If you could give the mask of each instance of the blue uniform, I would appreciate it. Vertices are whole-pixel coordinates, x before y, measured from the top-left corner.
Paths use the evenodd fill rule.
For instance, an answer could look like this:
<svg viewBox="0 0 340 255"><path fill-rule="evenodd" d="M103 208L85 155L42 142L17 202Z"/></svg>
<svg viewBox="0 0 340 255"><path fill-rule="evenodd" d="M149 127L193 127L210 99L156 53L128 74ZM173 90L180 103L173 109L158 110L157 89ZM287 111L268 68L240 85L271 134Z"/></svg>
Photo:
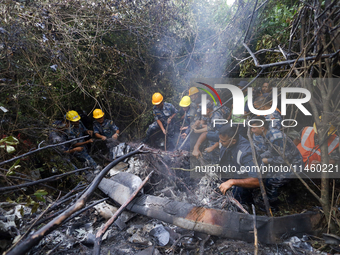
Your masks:
<svg viewBox="0 0 340 255"><path fill-rule="evenodd" d="M83 136L87 135L86 131L88 130L86 128L81 121L79 121L79 126L77 129L75 126L71 125L66 131L67 139L69 140ZM88 153L85 146L80 146L84 148L83 149L81 152L74 152L73 155L78 158L79 161L85 162L91 166L91 167L96 168L97 166L97 164L96 163ZM80 139L82 140L78 140L69 145L71 149L71 146L77 143L83 142L86 140L84 139Z"/></svg>
<svg viewBox="0 0 340 255"><path fill-rule="evenodd" d="M279 130L274 128L267 130L265 137L261 140L260 140L254 138L254 143L257 153L261 159L267 158L269 165L274 166L286 166L286 161L282 158L283 154L285 158L293 167L294 165L298 166L303 165L303 160L301 155L299 151L295 145L289 137ZM280 172L273 174L274 173L268 174L265 184L269 202L273 202L277 201L278 197L278 189L288 182L290 177L294 174L291 172Z"/></svg>
<svg viewBox="0 0 340 255"><path fill-rule="evenodd" d="M271 114L267 115L264 116L269 123L268 129L276 129L280 130L282 128L281 124L282 118L280 113L276 110ZM269 121L270 120L272 121Z"/></svg>
<svg viewBox="0 0 340 255"><path fill-rule="evenodd" d="M94 134L99 133L97 134L103 135L108 138L111 138L119 129L112 120L104 119L103 123L101 125L99 122L95 121L93 123Z"/></svg>
<svg viewBox="0 0 340 255"><path fill-rule="evenodd" d="M273 129L280 130L282 126L281 127L281 123L282 119L280 114L276 109L272 114L266 115L264 116L267 121L269 122L268 129ZM266 150L266 147L262 147L266 145L265 140L261 135L257 136L254 133L253 135L254 145L255 145L257 152Z"/></svg>
<svg viewBox="0 0 340 255"><path fill-rule="evenodd" d="M284 133L279 130L275 129L268 129L265 136L261 142L254 138L254 144L256 148L258 154L262 159L267 158L269 164L274 165L286 164L284 160L281 155L284 155L288 162L293 165L303 165L302 157L299 151L295 145L290 138L285 135Z"/></svg>
<svg viewBox="0 0 340 255"><path fill-rule="evenodd" d="M153 108L154 121L149 127L147 131L146 137L144 140L145 143L153 133L160 129L159 124L158 126L157 120L160 120L165 128L166 128L167 124L167 119L174 114L178 112L178 110L170 103L164 102L163 109L158 109L155 105Z"/></svg>
<svg viewBox="0 0 340 255"><path fill-rule="evenodd" d="M250 172L252 171L246 172L242 171L241 166L246 167L250 169L255 167L253 160L250 142L240 135L238 135L238 140L236 144L228 148L222 146L220 150L220 165L225 166L236 167L237 173L231 178L236 178L236 177L240 178L257 177L256 172Z"/></svg>

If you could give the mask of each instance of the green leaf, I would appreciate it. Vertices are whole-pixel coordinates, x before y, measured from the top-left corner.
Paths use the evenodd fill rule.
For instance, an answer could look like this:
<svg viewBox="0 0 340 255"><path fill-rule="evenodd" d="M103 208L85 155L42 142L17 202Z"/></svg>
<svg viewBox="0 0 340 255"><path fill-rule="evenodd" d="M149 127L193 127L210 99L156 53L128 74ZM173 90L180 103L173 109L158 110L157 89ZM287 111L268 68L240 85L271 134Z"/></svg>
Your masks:
<svg viewBox="0 0 340 255"><path fill-rule="evenodd" d="M32 214L36 212L39 207L39 203L35 202L32 208L31 214L32 212Z"/></svg>
<svg viewBox="0 0 340 255"><path fill-rule="evenodd" d="M6 148L7 153L12 153L15 151L15 147L14 149L13 145L17 145L19 143L18 139L12 136L8 136L10 137L6 137L0 140L0 148Z"/></svg>
<svg viewBox="0 0 340 255"><path fill-rule="evenodd" d="M10 168L6 175L7 176L13 175L14 174L14 170L22 166L18 165L20 163L20 159L18 159Z"/></svg>
<svg viewBox="0 0 340 255"><path fill-rule="evenodd" d="M20 211L21 216L24 216L24 208L25 207L21 206L19 211Z"/></svg>
<svg viewBox="0 0 340 255"><path fill-rule="evenodd" d="M47 191L43 190L39 190L35 192L34 195L36 196L38 200L45 202L45 200L43 196L47 195L48 193Z"/></svg>
<svg viewBox="0 0 340 255"><path fill-rule="evenodd" d="M8 145L15 145L19 144L19 140L16 138L12 136L7 136L9 137L6 137L0 140L0 143L6 143Z"/></svg>

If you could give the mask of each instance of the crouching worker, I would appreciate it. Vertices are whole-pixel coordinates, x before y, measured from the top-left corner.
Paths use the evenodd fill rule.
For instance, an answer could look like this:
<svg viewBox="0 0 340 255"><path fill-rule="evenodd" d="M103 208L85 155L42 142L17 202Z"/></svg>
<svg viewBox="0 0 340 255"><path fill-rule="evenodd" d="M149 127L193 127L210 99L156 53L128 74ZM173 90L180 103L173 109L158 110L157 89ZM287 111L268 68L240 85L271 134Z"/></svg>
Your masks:
<svg viewBox="0 0 340 255"><path fill-rule="evenodd" d="M166 128L168 124L169 126L172 120L175 116L178 111L171 103L163 102L163 96L159 93L158 92L153 94L152 99L152 104L154 105L153 110L154 120L155 120L149 127L147 131L146 136L142 142L147 143L151 135L157 131L161 130L165 136L166 134Z"/></svg>
<svg viewBox="0 0 340 255"><path fill-rule="evenodd" d="M104 112L100 109L95 109L93 112L93 117L95 120L93 123L94 135L95 137L100 139L104 141L110 138L117 140L117 139L119 135L119 129L112 120L104 119Z"/></svg>
<svg viewBox="0 0 340 255"><path fill-rule="evenodd" d="M244 171L244 169L254 169L254 165L250 143L250 142L240 135L239 135L236 127L232 127L228 125L225 125L219 129L219 139L222 146L220 150L220 161L219 163L222 168L226 169L226 176L228 180L222 183L219 187L220 191L224 194L231 188L233 187L232 191L235 198L242 204L248 204L252 203L252 193L254 189L259 187L259 182L256 172L248 171Z"/></svg>
<svg viewBox="0 0 340 255"><path fill-rule="evenodd" d="M328 155L329 161L328 163L333 165L338 163L340 156L338 148L339 146L339 137L335 134L337 130L334 126L329 123L329 129L324 141L320 139L317 128L315 122L313 127L306 127L302 130L301 139L301 143L299 143L297 147L299 150L303 158L303 160L306 166L309 167L314 164L321 164L321 150L320 148L322 144L327 142L328 146ZM319 118L321 121L321 116Z"/></svg>
<svg viewBox="0 0 340 255"><path fill-rule="evenodd" d="M269 124L263 116L259 116L252 119L252 126L251 130L253 134L254 143L257 155L261 158L262 168L266 165L270 169L280 169L279 171L270 171L268 170L264 180L269 202L272 206L276 206L278 202L279 188L289 182L294 175L294 169L299 169L303 164L302 156L293 141L281 131L275 128L269 128ZM256 139L260 137L263 139Z"/></svg>
<svg viewBox="0 0 340 255"><path fill-rule="evenodd" d="M66 113L67 127L68 127L66 130L67 140L71 140L75 138L77 138L88 135L92 135L92 131L86 129L86 128L82 123L80 120L81 119L79 115L76 111L70 111ZM94 141L91 139L85 141L85 139L81 139L74 142L70 144L70 147L64 152L68 153L72 153L76 158L82 162L86 162L86 164L97 170L101 168L97 164L88 153L86 148L85 145L88 144L92 143Z"/></svg>

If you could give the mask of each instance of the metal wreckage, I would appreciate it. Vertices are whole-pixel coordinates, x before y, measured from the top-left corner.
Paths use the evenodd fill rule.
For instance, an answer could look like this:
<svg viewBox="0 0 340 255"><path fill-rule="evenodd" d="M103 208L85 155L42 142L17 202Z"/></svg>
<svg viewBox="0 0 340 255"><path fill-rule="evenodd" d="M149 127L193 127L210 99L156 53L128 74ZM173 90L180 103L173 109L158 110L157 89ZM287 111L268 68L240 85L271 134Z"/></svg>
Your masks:
<svg viewBox="0 0 340 255"><path fill-rule="evenodd" d="M94 244L94 254L100 254L100 246L104 234L112 222L119 226L124 225L124 217L118 217L124 209L142 215L189 230L223 238L241 240L248 242L254 242L254 218L256 223L257 239L263 244L273 244L280 243L290 237L295 236L301 236L305 234L314 234L321 222L322 214L314 212L308 212L280 217L255 216L247 213L236 212L235 207L231 210L225 210L221 204L225 204L225 201L229 199L228 203L235 202L235 199L213 192L213 182L217 180L216 176L208 176L207 174L200 179L191 180L186 171L176 171L184 166L188 167L189 157L189 152L179 150L168 152L131 144L121 143L113 148L111 152L114 160L96 175L89 173L86 177L90 183L73 204L69 206L59 215L55 216L49 223L32 233L25 239L19 241L7 254L23 254L37 245L44 237L76 215L80 214L86 205L94 191L98 188L110 198L121 206L100 230L95 235L91 234L85 238L88 243ZM148 180L162 185L155 185L154 189L143 187L149 191L143 192L142 188ZM219 198L210 199L214 193L218 194ZM143 182L139 176L147 176Z"/></svg>

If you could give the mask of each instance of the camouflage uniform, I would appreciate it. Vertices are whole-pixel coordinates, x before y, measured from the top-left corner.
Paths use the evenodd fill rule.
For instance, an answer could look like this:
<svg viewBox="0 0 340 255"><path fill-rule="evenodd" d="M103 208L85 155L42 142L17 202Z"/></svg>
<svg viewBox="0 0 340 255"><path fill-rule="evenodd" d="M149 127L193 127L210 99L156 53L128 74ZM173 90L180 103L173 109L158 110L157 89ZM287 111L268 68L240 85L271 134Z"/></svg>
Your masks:
<svg viewBox="0 0 340 255"><path fill-rule="evenodd" d="M267 119L265 120L280 119L277 121L267 121L269 122L268 129L273 129L280 130L282 126L281 125L282 118L281 117L280 113L276 110L275 109L274 113L267 115L263 116ZM263 152L267 150L266 146L265 145L265 139L261 135L257 136L254 134L253 133L253 137L255 148L256 146L256 151L258 152L262 151ZM264 146L266 147L263 147Z"/></svg>
<svg viewBox="0 0 340 255"><path fill-rule="evenodd" d="M299 151L295 145L289 137L279 130L274 128L268 130L264 138L260 141L254 138L254 142L256 149L257 154L262 158L260 159L267 158L268 162L271 166L280 165L287 165L281 155L283 155L286 159L292 166L292 170L294 165L298 166L303 165L302 157ZM275 175L269 173L266 177L265 184L269 202L273 203L277 201L278 197L278 189L287 183L293 174L291 170L291 172L275 173Z"/></svg>
<svg viewBox="0 0 340 255"><path fill-rule="evenodd" d="M286 164L284 159L279 155L281 154L285 157L290 164L295 165L303 165L302 157L300 153L295 145L289 137L288 137L282 132L276 129L269 129L266 134L264 138L266 144L256 144L256 146L261 149L257 152L262 159L267 158L269 164L274 165ZM254 140L254 144L258 142Z"/></svg>
<svg viewBox="0 0 340 255"><path fill-rule="evenodd" d="M67 141L67 137L65 133L62 129L65 125L61 120L57 120L59 121L55 121L52 125L53 129L50 133L49 136L49 141L55 144L57 143L61 143ZM64 144L57 147L63 151L67 151L68 149L68 144Z"/></svg>
<svg viewBox="0 0 340 255"><path fill-rule="evenodd" d="M101 125L99 122L95 121L93 123L93 128L94 134L99 133L97 134L103 135L108 138L111 138L119 129L112 120L104 119L103 123Z"/></svg>
<svg viewBox="0 0 340 255"><path fill-rule="evenodd" d="M276 109L272 114L267 115L263 116L267 119L265 120L272 120L274 121L268 121L269 123L268 129L274 129L272 128L280 130L282 126L281 125L282 118L280 114ZM279 120L274 120L276 119L278 119Z"/></svg>
<svg viewBox="0 0 340 255"><path fill-rule="evenodd" d="M88 134L86 133L87 129L86 128L80 120L79 122L79 126L77 129L76 127L72 125L66 130L67 138L69 140L80 137ZM97 164L88 153L86 148L83 144L83 150L80 152L74 152L73 154L76 158L82 162L87 162L91 167L96 168L97 166ZM71 149L73 145L77 143L83 142L86 140L84 139L80 139L68 145L70 146L69 148Z"/></svg>
<svg viewBox="0 0 340 255"><path fill-rule="evenodd" d="M152 134L160 129L159 124L158 126L157 120L160 120L162 123L164 128L166 128L167 124L167 119L172 115L175 113L179 112L178 111L171 103L164 102L163 109L158 109L155 105L153 108L154 121L149 127L146 134L146 138L142 141L146 142L150 137L151 135Z"/></svg>

